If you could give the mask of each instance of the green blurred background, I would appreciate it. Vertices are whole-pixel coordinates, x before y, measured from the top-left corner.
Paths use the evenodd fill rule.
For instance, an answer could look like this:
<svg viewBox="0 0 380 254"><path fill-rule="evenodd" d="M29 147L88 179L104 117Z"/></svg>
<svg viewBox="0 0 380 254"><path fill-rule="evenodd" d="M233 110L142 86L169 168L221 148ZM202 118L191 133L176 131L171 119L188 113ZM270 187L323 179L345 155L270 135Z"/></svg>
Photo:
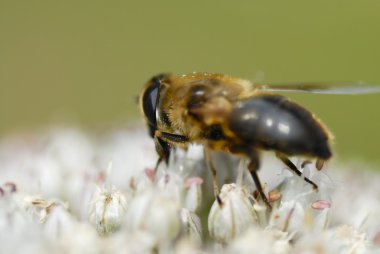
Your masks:
<svg viewBox="0 0 380 254"><path fill-rule="evenodd" d="M195 71L224 73L249 79L273 82L328 81L351 81L364 80L372 84L380 84L380 0L311 1L183 1L15 1L0 0L0 136L19 131L39 128L57 122L71 122L90 129L118 125L141 120L134 99L147 79L160 72L187 73ZM299 94L290 96L315 112L329 126L336 137L336 148L339 158L356 157L379 163L380 129L380 94L359 96L343 96Z"/></svg>

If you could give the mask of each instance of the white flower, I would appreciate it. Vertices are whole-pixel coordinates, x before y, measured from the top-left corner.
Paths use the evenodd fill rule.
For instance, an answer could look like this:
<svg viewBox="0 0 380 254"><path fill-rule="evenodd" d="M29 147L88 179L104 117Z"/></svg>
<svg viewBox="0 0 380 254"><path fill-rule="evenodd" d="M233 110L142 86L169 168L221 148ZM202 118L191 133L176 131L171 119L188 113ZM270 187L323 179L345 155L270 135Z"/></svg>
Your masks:
<svg viewBox="0 0 380 254"><path fill-rule="evenodd" d="M188 210L184 208L183 207L180 211L180 217L182 229L183 234L199 245L202 243L202 232L201 223L199 218L195 213Z"/></svg>
<svg viewBox="0 0 380 254"><path fill-rule="evenodd" d="M202 178L196 177L190 177L192 178L188 178L185 182L185 187L188 189L185 198L184 206L189 210L193 212L195 212L200 208L201 204L202 196L201 185L203 182Z"/></svg>
<svg viewBox="0 0 380 254"><path fill-rule="evenodd" d="M122 225L126 212L126 200L123 194L119 191L113 186L110 188L104 188L98 189L94 196L89 209L89 221L93 224L100 235L105 235L117 231Z"/></svg>
<svg viewBox="0 0 380 254"><path fill-rule="evenodd" d="M255 224L257 218L252 203L252 198L251 196L244 187L240 187L235 184L226 184L221 188L220 198L223 204L219 204L216 200L213 204L208 218L208 223L210 234L214 239L221 243L227 243L243 232L249 227Z"/></svg>
<svg viewBox="0 0 380 254"><path fill-rule="evenodd" d="M157 250L157 240L155 236L150 233L146 231L138 230L128 231L120 232L120 231L114 234L109 236L106 240L107 240L102 253L152 253Z"/></svg>
<svg viewBox="0 0 380 254"><path fill-rule="evenodd" d="M42 216L41 221L43 224L43 233L47 239L56 240L60 240L63 236L72 234L76 233L77 221L67 210L65 206L59 203L49 203L51 204L42 210Z"/></svg>
<svg viewBox="0 0 380 254"><path fill-rule="evenodd" d="M232 253L247 254L254 253L277 254L281 254L292 253L288 235L282 231L272 230L264 230L257 228L251 227L239 237L233 241L231 243L227 250L227 253Z"/></svg>
<svg viewBox="0 0 380 254"><path fill-rule="evenodd" d="M305 211L303 207L299 202L293 201L287 201L282 203L278 209L274 209L272 213L272 218L270 221L270 226L276 226L278 229L290 232L296 232L299 230L303 229L303 225L304 221Z"/></svg>
<svg viewBox="0 0 380 254"><path fill-rule="evenodd" d="M336 225L345 224L353 226L356 229L366 232L368 239L375 240L377 235L380 235L380 204L379 200L380 194L380 175L373 172L361 170L362 171L355 171L359 166L354 164L340 171L335 171L333 176L339 184L334 193L333 198L339 205L332 207L331 220Z"/></svg>
<svg viewBox="0 0 380 254"><path fill-rule="evenodd" d="M159 243L171 241L178 235L180 228L180 219L179 217L180 205L177 199L173 198L172 194L155 187L151 187L143 192L137 193L129 205L126 219L128 228L131 231L144 231L152 234Z"/></svg>
<svg viewBox="0 0 380 254"><path fill-rule="evenodd" d="M26 212L22 206L22 198L18 192L16 192L18 187L12 183L13 184L7 183L0 186L0 233L7 234L21 234L24 232L25 228L30 227L33 223L32 219L28 217Z"/></svg>
<svg viewBox="0 0 380 254"><path fill-rule="evenodd" d="M338 253L356 253L360 254L365 253L370 253L369 244L365 237L364 233L356 231L352 227L345 225L339 227L330 229L320 232L316 234L312 233L302 235L300 239L298 239L294 249L294 253L317 253L335 254Z"/></svg>
<svg viewBox="0 0 380 254"><path fill-rule="evenodd" d="M173 151L168 166L162 163L155 173L154 168L157 158L153 143L143 127L138 126L125 130L115 131L99 138L74 128L53 129L39 134L18 135L0 140L0 253L53 253L59 251L66 253L217 253L262 253L285 254L379 253L380 243L380 176L366 170L362 163L348 163L342 166L329 163L329 168L317 172L313 164L301 168L302 158L292 160L303 173L301 178L295 175L270 153L264 156L259 174L266 194L273 207L272 212L252 197L255 187L244 161L239 162L239 158L216 152L212 157L217 170L219 183L224 183L220 195L222 205L214 201L211 177L202 159L203 153L201 146L191 146L188 151L177 149ZM319 185L319 192L315 192L302 177L307 177ZM206 233L201 233L207 220L211 237ZM107 169L110 162L112 162L112 171ZM351 167L361 169L354 172ZM96 187L105 185L114 187Z"/></svg>

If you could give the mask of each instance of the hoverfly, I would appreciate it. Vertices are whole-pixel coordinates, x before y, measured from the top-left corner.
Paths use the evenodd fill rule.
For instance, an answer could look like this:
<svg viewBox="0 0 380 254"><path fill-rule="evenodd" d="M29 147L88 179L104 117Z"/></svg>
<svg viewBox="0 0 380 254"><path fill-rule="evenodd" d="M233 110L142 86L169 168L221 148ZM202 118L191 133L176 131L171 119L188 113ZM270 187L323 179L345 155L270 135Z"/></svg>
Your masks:
<svg viewBox="0 0 380 254"><path fill-rule="evenodd" d="M187 75L177 76L169 74L160 74L149 80L139 99L141 109L145 117L150 136L154 139L155 147L159 158L156 165L156 170L161 162L168 162L172 148L179 147L185 148L192 143L197 143L203 145L206 164L211 171L213 178L214 193L219 203L221 203L216 175L216 170L210 156L211 151L221 151L244 157L249 159L248 169L253 179L260 196L267 206L271 206L264 192L257 173L260 166L260 151L265 150L274 151L277 157L292 171L298 175L302 175L301 171L294 165L288 157L295 155L304 156L316 159L316 167L320 170L326 160L330 159L332 155L330 144L332 137L328 130L321 121L308 110L284 96L272 92L301 92L343 94L370 93L380 91L375 87L355 87L325 86L321 84L294 84L278 86L253 85L246 80L219 74L195 73ZM319 186L304 176L304 180L317 190Z"/></svg>

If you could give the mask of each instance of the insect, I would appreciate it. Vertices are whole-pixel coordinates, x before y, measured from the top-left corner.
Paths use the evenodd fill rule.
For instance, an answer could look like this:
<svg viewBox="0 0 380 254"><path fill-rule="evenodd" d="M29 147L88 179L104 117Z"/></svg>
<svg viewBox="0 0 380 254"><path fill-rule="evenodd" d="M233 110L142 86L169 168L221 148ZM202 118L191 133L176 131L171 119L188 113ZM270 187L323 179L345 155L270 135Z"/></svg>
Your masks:
<svg viewBox="0 0 380 254"><path fill-rule="evenodd" d="M213 176L214 195L220 203L216 172L210 153L214 151L221 151L249 159L248 169L253 179L260 197L270 209L271 206L265 194L257 173L260 166L260 151L265 150L274 151L277 157L292 171L301 177L302 173L288 157L295 155L303 156L316 159L316 167L320 170L326 160L332 158L332 153L330 145L332 137L325 125L307 109L292 101L285 96L273 93L277 91L309 92L318 93L346 93L350 94L374 92L371 87L343 87L325 86L321 84L294 84L279 86L254 86L247 80L220 74L196 73L187 75L177 76L170 74L159 74L148 81L140 97L140 106L145 118L149 131L149 135L153 138L158 156L156 168L163 162L167 163L172 149L178 147L187 148L190 143L197 143L203 145L206 164ZM304 180L317 190L319 186L304 176Z"/></svg>

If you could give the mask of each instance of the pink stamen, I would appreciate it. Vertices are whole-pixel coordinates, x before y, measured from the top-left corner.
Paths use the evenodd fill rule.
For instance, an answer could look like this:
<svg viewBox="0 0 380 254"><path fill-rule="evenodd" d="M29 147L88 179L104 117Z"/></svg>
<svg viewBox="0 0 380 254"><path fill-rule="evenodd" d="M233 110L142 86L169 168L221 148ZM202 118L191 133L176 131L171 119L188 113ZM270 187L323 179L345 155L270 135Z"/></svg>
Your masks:
<svg viewBox="0 0 380 254"><path fill-rule="evenodd" d="M144 172L149 179L153 182L154 182L156 178L156 174L155 171L149 168L145 168L147 169L144 169Z"/></svg>
<svg viewBox="0 0 380 254"><path fill-rule="evenodd" d="M201 185L203 183L203 179L199 177L191 177L187 179L186 180L184 184L185 187L188 188L194 185Z"/></svg>
<svg viewBox="0 0 380 254"><path fill-rule="evenodd" d="M310 206L314 209L318 210L322 210L328 208L332 207L331 206L331 203L329 201L323 200L319 200L315 202Z"/></svg>
<svg viewBox="0 0 380 254"><path fill-rule="evenodd" d="M268 196L269 202L273 202L279 200L282 196L281 192L278 191L278 190L274 190L270 192L269 192Z"/></svg>

